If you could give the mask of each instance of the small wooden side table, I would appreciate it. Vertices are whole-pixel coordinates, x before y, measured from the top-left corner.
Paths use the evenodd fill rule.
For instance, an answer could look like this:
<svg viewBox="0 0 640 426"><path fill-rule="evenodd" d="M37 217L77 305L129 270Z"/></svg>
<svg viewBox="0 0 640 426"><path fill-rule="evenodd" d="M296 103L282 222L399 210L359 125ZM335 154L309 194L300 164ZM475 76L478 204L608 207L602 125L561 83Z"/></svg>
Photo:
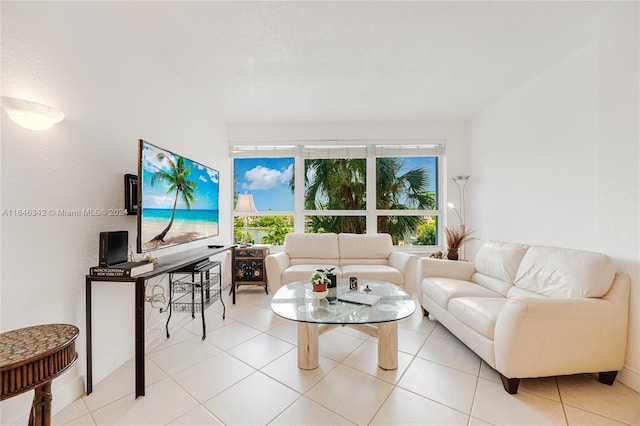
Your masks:
<svg viewBox="0 0 640 426"><path fill-rule="evenodd" d="M35 392L28 425L47 426L51 425L51 403L52 399L51 386L52 380L69 369L77 359L77 354L75 348L75 340L79 333L78 327L67 324L49 324L29 327L10 331L0 334L0 370L1 394L0 401L34 389Z"/></svg>
<svg viewBox="0 0 640 426"><path fill-rule="evenodd" d="M269 246L259 246L237 247L233 250L232 266L232 285L231 292L233 295L233 304L235 304L236 294L237 287L244 285L263 286L267 295L268 293L268 285L265 260L269 252Z"/></svg>

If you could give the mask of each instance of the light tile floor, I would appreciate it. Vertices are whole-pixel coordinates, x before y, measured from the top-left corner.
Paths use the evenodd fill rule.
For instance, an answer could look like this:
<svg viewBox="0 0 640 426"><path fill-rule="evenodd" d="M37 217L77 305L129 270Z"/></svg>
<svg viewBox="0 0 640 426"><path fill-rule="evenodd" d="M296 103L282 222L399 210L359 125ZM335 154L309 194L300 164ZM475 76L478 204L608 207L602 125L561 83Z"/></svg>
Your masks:
<svg viewBox="0 0 640 426"><path fill-rule="evenodd" d="M243 287L238 293L237 305L232 305L226 293L227 317L221 320L221 305L218 301L206 311L207 340L201 341L201 320L185 315L174 322L170 339L161 338L146 345L146 396L134 400L134 366L133 359L94 386L94 392L75 401L52 418L56 425L380 425L640 425L640 394L617 382L611 387L599 383L595 375L588 374L550 378L521 380L518 395L509 395L503 389L497 373L439 324L422 316L420 311L399 323L399 368L392 372L377 368L377 340L348 328L337 329L320 336L320 366L315 370L301 370L297 368L296 323L282 319L271 312L270 299L261 288Z"/></svg>

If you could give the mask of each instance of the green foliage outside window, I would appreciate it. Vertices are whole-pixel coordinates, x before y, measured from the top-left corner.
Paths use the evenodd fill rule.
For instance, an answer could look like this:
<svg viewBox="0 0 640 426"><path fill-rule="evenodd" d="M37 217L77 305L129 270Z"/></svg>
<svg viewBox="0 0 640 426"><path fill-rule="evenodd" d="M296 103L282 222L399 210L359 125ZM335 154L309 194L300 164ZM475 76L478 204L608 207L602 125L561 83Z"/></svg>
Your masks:
<svg viewBox="0 0 640 426"><path fill-rule="evenodd" d="M309 210L366 210L366 159L318 159L305 161L305 208ZM427 210L436 208L436 194L427 190L430 180L429 171L424 168L415 168L402 173L403 161L398 158L377 158L376 163L376 208L387 210ZM377 220L377 232L390 234L395 244L405 240L407 236L412 236L414 240L428 241L430 237L422 236L415 238L421 225L425 224L426 219L420 216L379 216ZM355 216L309 216L306 220L306 232L335 232L366 233L366 217Z"/></svg>
<svg viewBox="0 0 640 426"><path fill-rule="evenodd" d="M265 244L282 245L286 234L294 232L293 218L289 216L249 216L247 219L247 235L243 236L244 230L244 217L234 217L234 238L237 243L244 240L253 244Z"/></svg>
<svg viewBox="0 0 640 426"><path fill-rule="evenodd" d="M259 227L268 229L267 235L262 238L262 243L266 244L281 245L284 243L284 239L287 234L294 232L293 220L291 217L273 216L265 216L260 218Z"/></svg>
<svg viewBox="0 0 640 426"><path fill-rule="evenodd" d="M433 218L428 218L427 220L418 226L414 244L417 245L437 245L437 221Z"/></svg>
<svg viewBox="0 0 640 426"><path fill-rule="evenodd" d="M353 233L362 234L366 233L366 217L362 216L307 216L305 219L305 233L326 233L333 232L338 233L342 232L347 233Z"/></svg>

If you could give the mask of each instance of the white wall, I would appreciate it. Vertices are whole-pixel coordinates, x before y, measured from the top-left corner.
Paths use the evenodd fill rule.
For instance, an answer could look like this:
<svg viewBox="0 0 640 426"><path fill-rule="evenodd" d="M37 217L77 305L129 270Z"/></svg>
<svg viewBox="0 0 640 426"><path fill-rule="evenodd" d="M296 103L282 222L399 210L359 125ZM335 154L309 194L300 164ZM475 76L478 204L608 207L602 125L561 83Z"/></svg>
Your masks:
<svg viewBox="0 0 640 426"><path fill-rule="evenodd" d="M230 223L228 189L230 185L225 127L199 92L165 69L162 63L133 40L110 12L108 2L77 3L3 2L1 36L2 60L2 94L37 101L57 107L65 112L66 119L49 131L35 132L19 127L2 111L1 209L41 208L45 209L122 208L124 203L124 173L137 173L137 139L142 138L218 169L221 173L221 224ZM97 264L99 231L128 230L135 248L136 217L2 217L1 224L1 331L45 323L68 323L76 325L81 331L76 346L79 357L76 366L53 382L53 409L54 413L84 392L85 358L85 276L90 266ZM94 384L133 354L133 286L124 284L94 284ZM2 402L0 424L26 423L32 392ZM161 332L166 317L147 307L147 329L150 336ZM220 236L202 243L232 241L227 226L223 224Z"/></svg>
<svg viewBox="0 0 640 426"><path fill-rule="evenodd" d="M469 126L469 158L473 185L469 185L468 222L479 239L467 245L476 249L482 241L490 239L559 246L604 252L614 258L621 272L630 274L632 282L629 338L625 368L618 376L619 380L640 391L640 221L640 162L638 38L638 3L609 4L594 20L594 39L576 52L542 73L480 114Z"/></svg>

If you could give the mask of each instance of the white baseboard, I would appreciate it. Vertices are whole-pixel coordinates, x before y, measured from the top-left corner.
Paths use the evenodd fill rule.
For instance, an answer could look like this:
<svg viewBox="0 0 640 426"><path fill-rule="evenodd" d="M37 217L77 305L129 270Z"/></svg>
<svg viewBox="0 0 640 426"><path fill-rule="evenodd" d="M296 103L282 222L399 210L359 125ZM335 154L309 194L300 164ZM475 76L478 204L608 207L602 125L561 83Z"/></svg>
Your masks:
<svg viewBox="0 0 640 426"><path fill-rule="evenodd" d="M618 373L617 380L635 391L640 393L640 372L639 372L628 367L625 367Z"/></svg>
<svg viewBox="0 0 640 426"><path fill-rule="evenodd" d="M84 395L86 391L84 376L76 376L70 381L65 382L60 388L55 389L55 379L52 383L52 392L54 396L52 400L52 407L51 414L53 416L65 408L77 399Z"/></svg>
<svg viewBox="0 0 640 426"><path fill-rule="evenodd" d="M94 351L93 362L93 384L94 386L122 365L131 358L134 351L134 342L128 342L125 344L116 346L115 344L112 348L112 352L106 355L98 356L97 357Z"/></svg>

